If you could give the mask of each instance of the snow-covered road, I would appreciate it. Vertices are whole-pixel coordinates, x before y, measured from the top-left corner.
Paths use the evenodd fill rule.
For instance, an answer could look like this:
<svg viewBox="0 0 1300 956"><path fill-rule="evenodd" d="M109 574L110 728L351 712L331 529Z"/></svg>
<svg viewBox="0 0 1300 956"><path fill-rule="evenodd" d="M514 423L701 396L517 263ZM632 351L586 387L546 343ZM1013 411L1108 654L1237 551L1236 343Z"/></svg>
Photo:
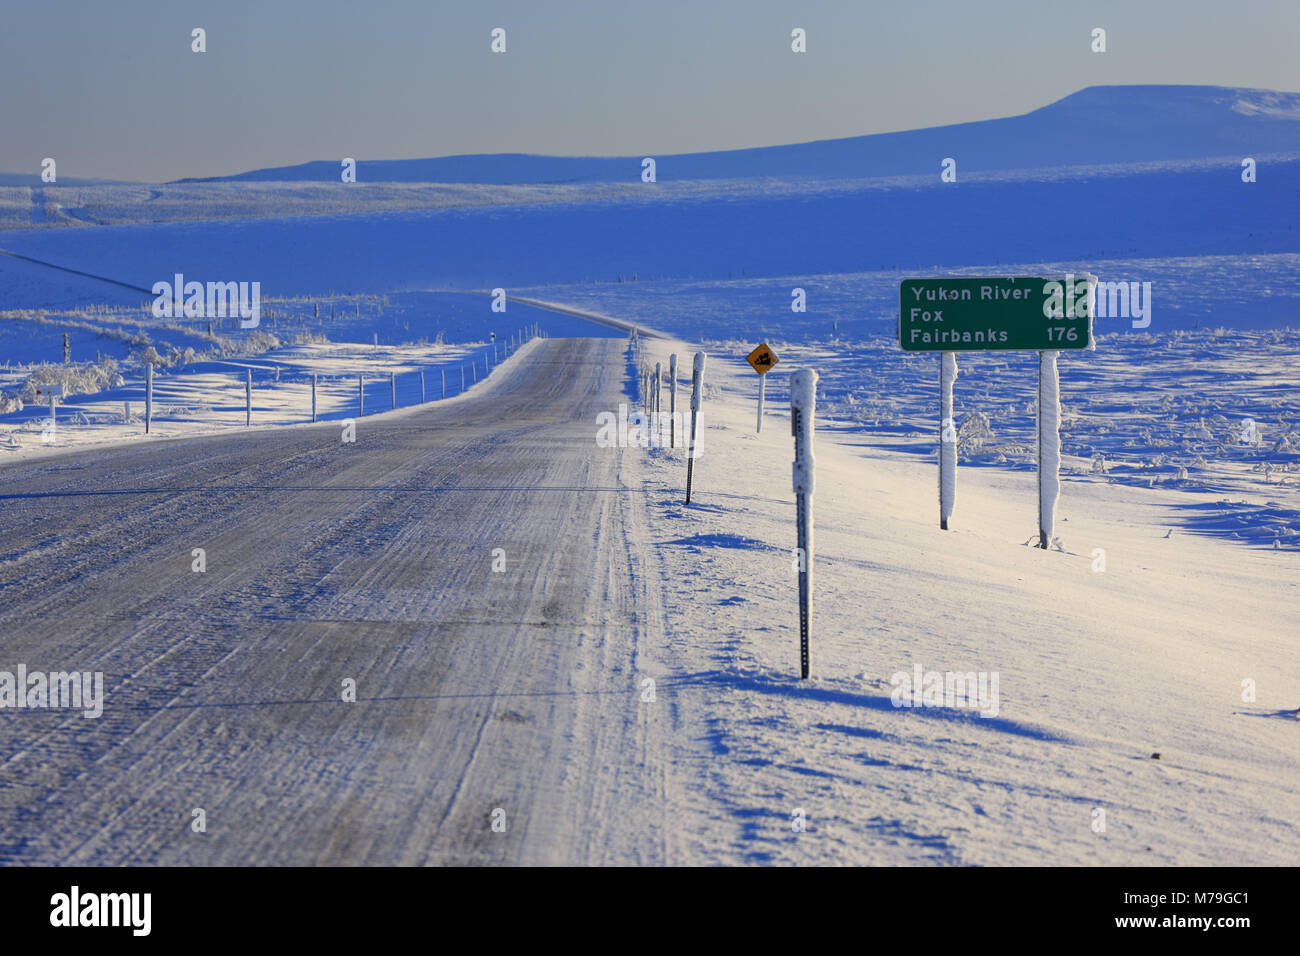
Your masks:
<svg viewBox="0 0 1300 956"><path fill-rule="evenodd" d="M622 400L625 343L615 339L533 341L466 398L362 419L353 444L342 444L340 422L92 450L0 468L0 670L104 672L104 715L93 721L72 710L6 710L0 716L0 864L348 864L663 862L672 858L672 782L664 750L674 710L643 704L638 659L661 641L662 607L657 575L643 573L645 520L639 482L625 479L637 450L594 454L596 415ZM193 570L200 548L207 570Z"/></svg>

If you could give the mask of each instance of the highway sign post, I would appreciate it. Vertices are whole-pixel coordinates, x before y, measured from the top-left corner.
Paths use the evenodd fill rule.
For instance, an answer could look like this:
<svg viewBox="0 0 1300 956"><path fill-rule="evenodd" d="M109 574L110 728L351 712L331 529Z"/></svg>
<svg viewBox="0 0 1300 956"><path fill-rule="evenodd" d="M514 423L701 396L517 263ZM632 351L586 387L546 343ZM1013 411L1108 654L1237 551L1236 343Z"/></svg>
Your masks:
<svg viewBox="0 0 1300 956"><path fill-rule="evenodd" d="M1094 350L1093 322L1097 277L1070 273L1062 277L940 277L903 279L899 289L898 342L904 351L940 352L940 527L945 531L954 506L957 436L952 411L952 389L957 374L956 351L1018 350L1039 352L1038 425L1039 547L1046 548L1050 545L1056 500L1059 496L1060 441L1059 436L1059 382L1057 358L1061 350Z"/></svg>
<svg viewBox="0 0 1300 956"><path fill-rule="evenodd" d="M774 352L765 342L758 346L746 357L746 361L755 369L759 376L759 388L756 432L761 433L762 420L765 395L765 374L780 361Z"/></svg>

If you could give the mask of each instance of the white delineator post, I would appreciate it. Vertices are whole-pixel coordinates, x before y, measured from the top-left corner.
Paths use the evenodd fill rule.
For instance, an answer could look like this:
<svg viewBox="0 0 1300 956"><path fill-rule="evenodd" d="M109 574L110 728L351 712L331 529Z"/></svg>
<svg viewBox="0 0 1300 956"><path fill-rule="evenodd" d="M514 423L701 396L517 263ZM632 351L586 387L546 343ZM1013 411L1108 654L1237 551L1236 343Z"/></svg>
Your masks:
<svg viewBox="0 0 1300 956"><path fill-rule="evenodd" d="M817 373L811 370L799 370L792 375L790 390L792 432L794 437L793 488L796 495L797 550L798 561L801 679L809 678L809 649L811 605L812 601L814 457L813 450Z"/></svg>
<svg viewBox="0 0 1300 956"><path fill-rule="evenodd" d="M246 427L251 427L251 368L247 368L246 373Z"/></svg>
<svg viewBox="0 0 1300 956"><path fill-rule="evenodd" d="M391 403L390 406L393 410L396 408L395 377L395 372L390 372Z"/></svg>
<svg viewBox="0 0 1300 956"><path fill-rule="evenodd" d="M312 406L312 421L314 424L317 420L317 374L312 374L311 394Z"/></svg>
<svg viewBox="0 0 1300 956"><path fill-rule="evenodd" d="M358 387L359 405L358 418L363 417L364 411L364 375L358 375Z"/></svg>
<svg viewBox="0 0 1300 956"><path fill-rule="evenodd" d="M953 385L958 373L955 352L948 351L941 354L940 371L940 436L939 461L940 528L946 530L954 508L957 459L957 446L955 424L953 420Z"/></svg>
<svg viewBox="0 0 1300 956"><path fill-rule="evenodd" d="M677 387L677 354L670 354L669 361L670 393L670 447L676 448L675 423L675 410Z"/></svg>
<svg viewBox="0 0 1300 956"><path fill-rule="evenodd" d="M1055 512L1060 492L1059 472L1061 463L1059 374L1057 365L1058 351L1039 351L1039 381L1037 407L1038 439L1039 518L1039 548L1049 549L1053 535Z"/></svg>
<svg viewBox="0 0 1300 956"><path fill-rule="evenodd" d="M152 363L148 363L146 371L145 434L149 434L151 428L152 408L153 378L153 368Z"/></svg>
<svg viewBox="0 0 1300 956"><path fill-rule="evenodd" d="M656 362L655 366L654 395L654 412L653 433L656 437L655 439L656 445L661 441L659 424L661 420L661 396L662 368L661 363Z"/></svg>
<svg viewBox="0 0 1300 956"><path fill-rule="evenodd" d="M426 403L425 376L424 371L422 368L419 373L420 379L420 384L421 404Z"/></svg>
<svg viewBox="0 0 1300 956"><path fill-rule="evenodd" d="M688 466L686 488L686 504L690 504L693 476L693 466L696 455L696 448L698 429L698 415L702 398L702 382L706 361L706 352L695 352L693 363L693 388L690 402L691 414L691 423L688 442Z"/></svg>

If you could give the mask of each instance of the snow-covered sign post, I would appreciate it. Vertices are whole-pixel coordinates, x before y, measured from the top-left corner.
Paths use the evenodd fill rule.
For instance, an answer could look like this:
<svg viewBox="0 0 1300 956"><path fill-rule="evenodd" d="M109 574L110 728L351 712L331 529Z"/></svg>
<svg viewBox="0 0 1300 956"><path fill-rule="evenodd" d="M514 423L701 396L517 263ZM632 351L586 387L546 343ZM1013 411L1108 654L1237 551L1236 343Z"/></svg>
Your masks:
<svg viewBox="0 0 1300 956"><path fill-rule="evenodd" d="M809 677L809 645L812 592L814 459L813 446L817 373L810 370L799 370L792 375L790 388L791 422L794 440L793 487L796 497L797 552L795 566L798 574L799 594L801 679Z"/></svg>
<svg viewBox="0 0 1300 956"><path fill-rule="evenodd" d="M696 455L698 416L702 395L703 374L705 369L706 359L706 352L695 352L693 363L693 389L690 403L691 413L691 422L688 445L688 464L686 488L686 505L690 503L693 475L693 465Z"/></svg>
<svg viewBox="0 0 1300 956"><path fill-rule="evenodd" d="M755 369L759 376L759 384L756 433L761 433L765 393L765 374L773 368L779 361L774 351L765 343L759 345L746 357L746 361Z"/></svg>
<svg viewBox="0 0 1300 956"><path fill-rule="evenodd" d="M55 419L56 400L64 397L64 389L62 384L44 384L37 387L35 393L38 399L47 399L50 406L50 415L51 419Z"/></svg>
<svg viewBox="0 0 1300 956"><path fill-rule="evenodd" d="M670 399L670 448L676 448L675 433L675 410L677 386L677 356L674 352L669 357Z"/></svg>
<svg viewBox="0 0 1300 956"><path fill-rule="evenodd" d="M1038 403L1039 547L1046 549L1052 542L1055 510L1059 495L1060 447L1060 395L1057 359L1060 351L1094 349L1093 320L1097 278L1090 274L1070 274L1063 277L949 277L905 279L900 283L899 344L906 351L941 351L940 393L940 525L945 531L954 506L957 436L952 413L952 390L957 374L956 351L1030 350L1039 352Z"/></svg>

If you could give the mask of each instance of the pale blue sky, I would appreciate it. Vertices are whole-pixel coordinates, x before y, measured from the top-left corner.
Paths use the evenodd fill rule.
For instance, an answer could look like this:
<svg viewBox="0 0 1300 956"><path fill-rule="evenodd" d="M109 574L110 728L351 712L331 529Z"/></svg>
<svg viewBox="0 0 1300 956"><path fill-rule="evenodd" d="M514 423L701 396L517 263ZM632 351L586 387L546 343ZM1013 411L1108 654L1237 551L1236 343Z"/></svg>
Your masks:
<svg viewBox="0 0 1300 956"><path fill-rule="evenodd" d="M158 181L349 156L364 160L486 152L525 152L570 155L646 155L779 144L945 124L1022 113L1092 84L1184 83L1300 90L1300 2L1291 0L1128 0L1121 2L905 0L731 0L489 0L455 3L426 0L50 0L26 5L10 0L0 18L0 171L38 173L42 157L55 156L60 177L100 177ZM1108 30L1108 53L1092 54L1089 33L1098 26ZM489 52L490 30L507 29L508 53ZM207 29L208 53L190 52L190 30ZM808 53L790 52L790 30L807 30Z"/></svg>

